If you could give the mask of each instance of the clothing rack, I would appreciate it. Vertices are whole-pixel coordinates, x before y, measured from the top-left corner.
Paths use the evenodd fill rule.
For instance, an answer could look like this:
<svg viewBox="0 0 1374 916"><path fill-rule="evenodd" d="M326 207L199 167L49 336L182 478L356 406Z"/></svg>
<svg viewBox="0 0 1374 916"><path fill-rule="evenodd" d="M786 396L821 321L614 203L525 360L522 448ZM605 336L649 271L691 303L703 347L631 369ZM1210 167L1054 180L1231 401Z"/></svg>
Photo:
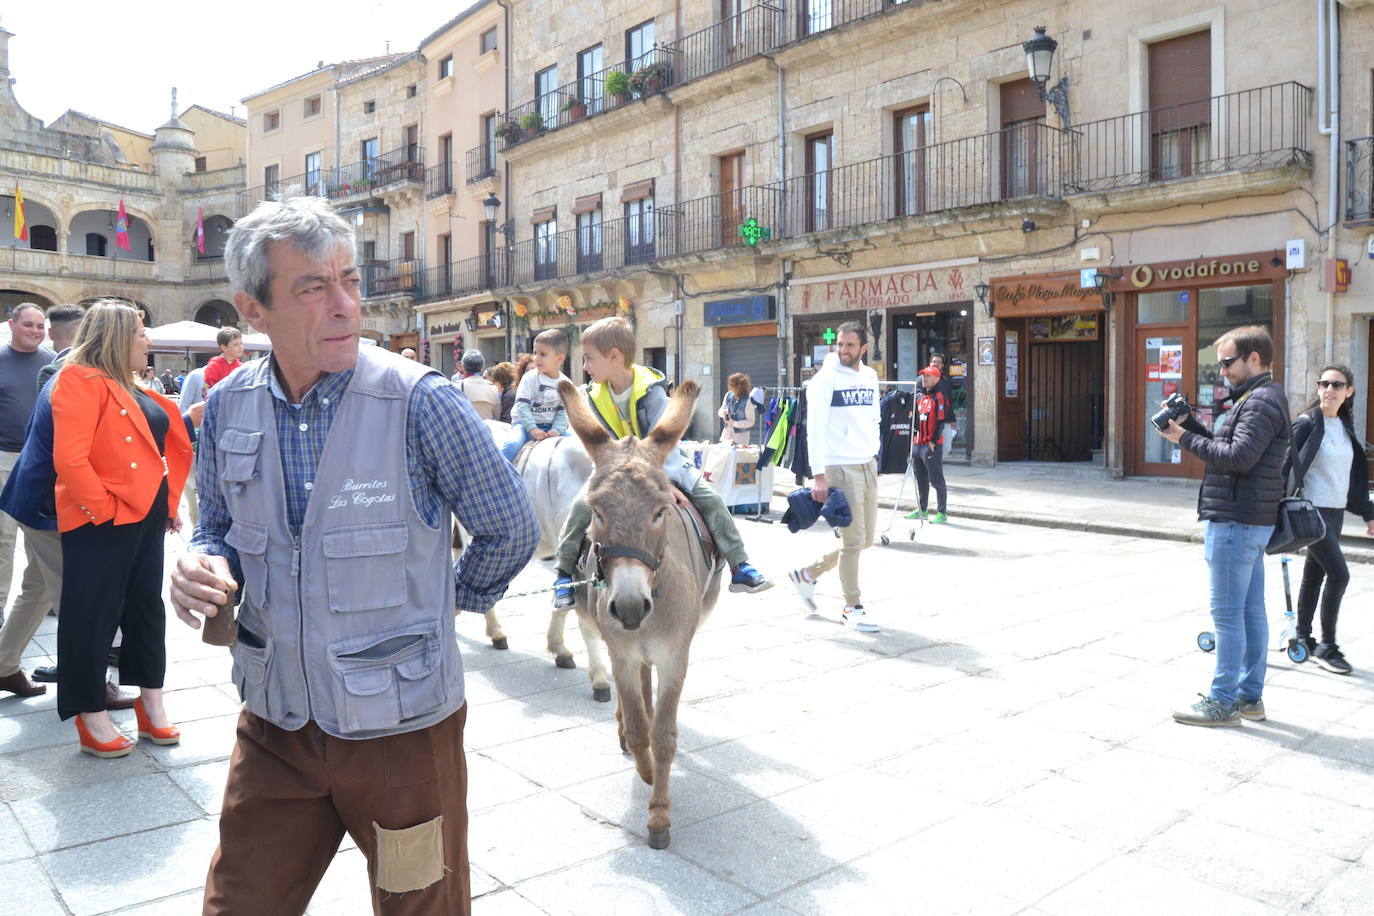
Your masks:
<svg viewBox="0 0 1374 916"><path fill-rule="evenodd" d="M757 483L756 506L756 514L746 516L746 520L773 525L774 521L770 516L769 506L772 494L766 494L769 500L765 501L762 469L756 469ZM764 392L765 408L770 397L799 397L804 395L805 386L775 386L767 387L761 386ZM757 414L754 429L751 429L751 440L757 430L761 458L766 444L764 440L766 429L764 421L764 411L760 410Z"/></svg>

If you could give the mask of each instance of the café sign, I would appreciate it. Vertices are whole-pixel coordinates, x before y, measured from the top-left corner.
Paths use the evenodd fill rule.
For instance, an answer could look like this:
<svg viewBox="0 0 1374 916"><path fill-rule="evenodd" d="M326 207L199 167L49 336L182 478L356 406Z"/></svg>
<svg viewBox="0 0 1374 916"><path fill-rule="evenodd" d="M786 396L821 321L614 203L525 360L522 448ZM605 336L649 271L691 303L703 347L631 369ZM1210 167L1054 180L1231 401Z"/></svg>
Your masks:
<svg viewBox="0 0 1374 916"><path fill-rule="evenodd" d="M1050 315L1077 314L1103 310L1102 298L1095 287L1083 288L1078 272L1063 272L1051 274L993 279L991 283L991 298L997 318Z"/></svg>
<svg viewBox="0 0 1374 916"><path fill-rule="evenodd" d="M966 276L960 267L898 271L850 277L838 277L816 282L793 279L792 290L799 295L799 314L884 309L964 300L970 298L965 289Z"/></svg>

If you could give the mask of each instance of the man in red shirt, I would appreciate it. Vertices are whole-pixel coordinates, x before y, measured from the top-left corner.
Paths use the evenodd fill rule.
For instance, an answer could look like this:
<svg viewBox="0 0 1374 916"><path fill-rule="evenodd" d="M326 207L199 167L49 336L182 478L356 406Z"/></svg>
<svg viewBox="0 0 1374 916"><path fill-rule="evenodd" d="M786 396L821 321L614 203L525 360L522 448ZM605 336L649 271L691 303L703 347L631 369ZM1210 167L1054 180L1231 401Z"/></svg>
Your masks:
<svg viewBox="0 0 1374 916"><path fill-rule="evenodd" d="M204 390L207 394L213 386L242 365L241 359L244 349L242 334L236 327L225 327L220 329L217 335L217 344L220 350L220 355L211 358L206 366L204 381Z"/></svg>
<svg viewBox="0 0 1374 916"><path fill-rule="evenodd" d="M918 488L919 508L906 518L928 519L934 524L946 523L946 505L947 489L943 472L943 436L954 434L944 429L951 416L949 401L939 387L941 371L932 365L919 371L922 389L917 395L914 410L912 457ZM927 510L930 488L933 483L936 492L937 512L928 516Z"/></svg>

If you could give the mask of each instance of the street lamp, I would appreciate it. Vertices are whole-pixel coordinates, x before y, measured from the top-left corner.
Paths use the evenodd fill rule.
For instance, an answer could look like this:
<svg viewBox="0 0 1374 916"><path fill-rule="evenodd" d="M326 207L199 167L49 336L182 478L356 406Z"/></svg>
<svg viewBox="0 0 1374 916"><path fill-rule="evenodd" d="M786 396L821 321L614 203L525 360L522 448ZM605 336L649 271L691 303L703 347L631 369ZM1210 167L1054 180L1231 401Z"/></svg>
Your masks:
<svg viewBox="0 0 1374 916"><path fill-rule="evenodd" d="M994 308L993 304L989 299L990 288L988 284L984 282L980 282L975 285L974 289L979 302L985 306L987 317L994 318Z"/></svg>
<svg viewBox="0 0 1374 916"><path fill-rule="evenodd" d="M1055 85L1047 90L1054 56L1059 42L1047 35L1045 26L1037 26L1033 37L1022 45L1026 54L1028 77L1036 84L1040 99L1053 105L1064 127L1069 127L1068 75L1063 76Z"/></svg>
<svg viewBox="0 0 1374 916"><path fill-rule="evenodd" d="M494 194L490 192L482 202L484 209L486 220L494 225L495 229L506 237L508 245L512 245L514 232L513 219L509 219L500 225L496 225L500 210L501 202Z"/></svg>
<svg viewBox="0 0 1374 916"><path fill-rule="evenodd" d="M1098 270L1093 279L1094 285L1100 295L1104 310L1110 312L1113 295L1110 289L1110 283L1112 279L1111 274L1106 271Z"/></svg>

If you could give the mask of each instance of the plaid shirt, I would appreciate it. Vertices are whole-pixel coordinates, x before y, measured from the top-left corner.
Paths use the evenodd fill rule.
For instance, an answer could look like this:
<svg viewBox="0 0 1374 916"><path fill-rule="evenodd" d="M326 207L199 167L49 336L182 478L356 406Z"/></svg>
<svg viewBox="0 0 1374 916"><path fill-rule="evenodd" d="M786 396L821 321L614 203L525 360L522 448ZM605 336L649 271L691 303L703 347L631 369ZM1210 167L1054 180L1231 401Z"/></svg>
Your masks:
<svg viewBox="0 0 1374 916"><path fill-rule="evenodd" d="M511 464L500 455L486 427L460 392L439 374L429 374L416 384L407 403L406 460L414 503L422 520L437 527L445 505L474 537L455 566L456 608L485 613L504 593L510 581L530 559L538 539L537 521L523 485ZM300 533L318 464L333 421L354 371L324 375L296 407L290 404L273 371L270 389L284 479L287 521L293 534ZM219 486L215 440L219 403L218 391L209 396L202 421L196 471L200 514L189 551L226 557L241 582L242 575L236 551L223 542L232 521Z"/></svg>

